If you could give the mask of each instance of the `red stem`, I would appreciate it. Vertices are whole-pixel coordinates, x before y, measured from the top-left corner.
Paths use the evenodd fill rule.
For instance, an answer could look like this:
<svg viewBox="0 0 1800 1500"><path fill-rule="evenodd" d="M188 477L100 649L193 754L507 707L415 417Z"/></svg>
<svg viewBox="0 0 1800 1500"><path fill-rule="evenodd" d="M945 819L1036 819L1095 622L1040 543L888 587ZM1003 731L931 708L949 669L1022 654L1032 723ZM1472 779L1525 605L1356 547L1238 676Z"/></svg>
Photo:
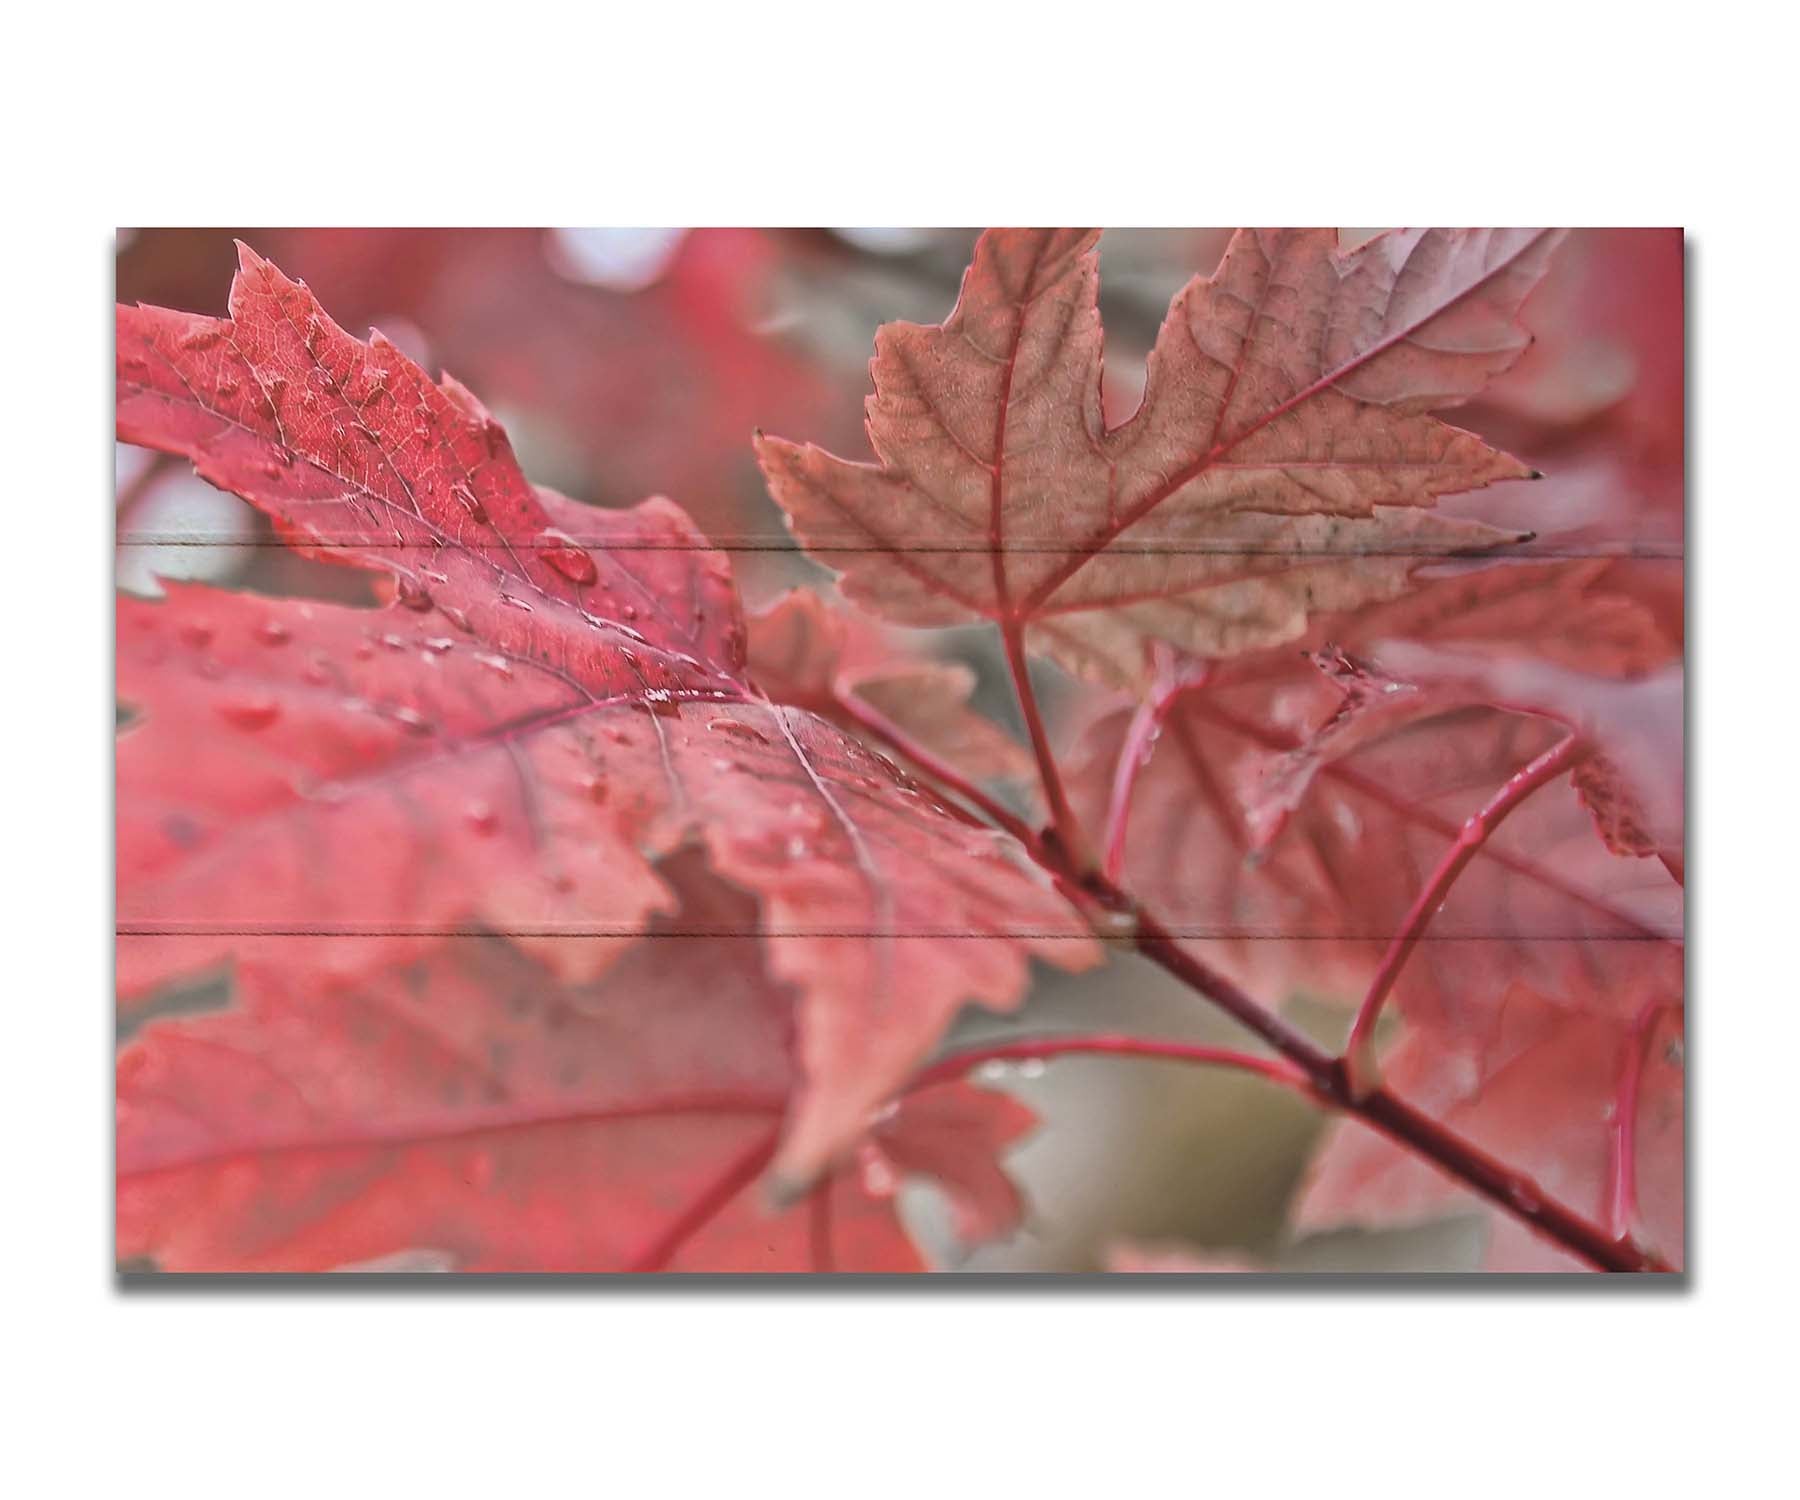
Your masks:
<svg viewBox="0 0 1800 1500"><path fill-rule="evenodd" d="M1024 652L1022 628L1016 621L1004 620L1000 625L1008 667L1026 726L1055 833L1069 862L1077 873L1084 873L1093 866L1079 824L1067 797L1053 750L1038 707Z"/></svg>
<svg viewBox="0 0 1800 1500"><path fill-rule="evenodd" d="M907 1085L908 1092L960 1078L986 1063L1052 1059L1072 1055L1120 1056L1234 1068L1313 1096L1314 1092L1305 1071L1284 1059L1259 1057L1223 1047L1173 1042L1122 1034L1094 1034L1015 1039L980 1046L948 1056L921 1070Z"/></svg>
<svg viewBox="0 0 1800 1500"><path fill-rule="evenodd" d="M1189 689L1201 687L1207 679L1210 664L1204 663L1184 671L1176 672L1166 661L1159 664L1150 698L1138 704L1115 765L1104 838L1103 871L1109 881L1118 882L1123 870L1130 811L1138 780L1167 717L1178 698Z"/></svg>
<svg viewBox="0 0 1800 1500"><path fill-rule="evenodd" d="M916 766L934 781L985 815L996 825L1014 836L1036 857L1040 852L1038 834L1021 819L971 782L952 766L877 709L851 693L837 698L838 706L846 716Z"/></svg>
<svg viewBox="0 0 1800 1500"><path fill-rule="evenodd" d="M1636 1135L1643 1068L1656 1025L1665 1004L1658 999L1646 1003L1638 1013L1622 1063L1616 1092L1611 1138L1611 1190L1609 1196L1609 1223L1620 1238L1632 1234L1638 1214L1636 1182Z"/></svg>
<svg viewBox="0 0 1800 1500"><path fill-rule="evenodd" d="M1379 1015L1403 968L1463 870L1506 818L1534 792L1569 771L1588 751L1578 738L1570 735L1511 776L1489 802L1467 820L1412 905L1386 952L1356 1015L1345 1050L1344 1059L1348 1084L1354 1094L1371 1093L1380 1081L1374 1042Z"/></svg>

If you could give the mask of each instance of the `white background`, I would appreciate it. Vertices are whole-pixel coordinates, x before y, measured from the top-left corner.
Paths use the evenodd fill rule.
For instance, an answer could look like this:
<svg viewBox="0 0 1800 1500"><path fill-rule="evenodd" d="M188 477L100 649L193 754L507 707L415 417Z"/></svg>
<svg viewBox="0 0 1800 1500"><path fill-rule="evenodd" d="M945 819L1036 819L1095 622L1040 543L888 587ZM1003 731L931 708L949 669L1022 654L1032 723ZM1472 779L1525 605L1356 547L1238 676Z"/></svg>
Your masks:
<svg viewBox="0 0 1800 1500"><path fill-rule="evenodd" d="M1794 1250L1795 912L1796 366L1792 52L1759 6L1599 9L1563 3L1220 6L880 5L389 7L303 4L29 8L9 22L4 302L3 636L5 966L0 970L5 1286L0 1478L16 1496L975 1494L1658 1495L1772 1489L1791 1465ZM1223 1278L1204 1289L921 1286L911 1289L227 1291L120 1295L110 1273L111 672L110 668L111 230L115 223L978 223L1075 218L1112 223L1685 223L1690 239L1693 946L1693 1266L1689 1288L1268 1289Z"/></svg>

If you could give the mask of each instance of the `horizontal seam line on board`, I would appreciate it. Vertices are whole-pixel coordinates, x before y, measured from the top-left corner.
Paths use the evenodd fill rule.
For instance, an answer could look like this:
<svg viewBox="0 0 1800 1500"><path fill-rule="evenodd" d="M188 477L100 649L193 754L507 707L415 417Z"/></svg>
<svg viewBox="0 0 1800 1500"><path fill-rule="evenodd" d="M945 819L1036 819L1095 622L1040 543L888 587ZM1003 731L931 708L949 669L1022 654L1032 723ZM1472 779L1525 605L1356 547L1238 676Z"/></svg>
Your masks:
<svg viewBox="0 0 1800 1500"><path fill-rule="evenodd" d="M1527 544L1487 547L1474 544L1453 548L1301 548L1210 546L1202 544L1114 545L1103 549L1106 556L1188 556L1307 558L1409 557L1446 560L1487 560L1516 557L1530 560L1619 559L1685 561L1685 548L1623 543L1575 547L1541 547ZM666 546L575 539L579 545L611 553L770 552L886 555L907 554L988 556L994 553L1061 555L1083 550L1070 542L1009 543L998 550L988 545L908 544L890 547L813 542L803 546L777 541L737 540ZM138 536L117 538L117 547L290 549L290 544L278 538L209 537L188 535L178 537ZM307 539L306 547L360 551L405 550L400 543L377 541ZM468 551L504 551L499 547L465 546Z"/></svg>
<svg viewBox="0 0 1800 1500"><path fill-rule="evenodd" d="M959 929L830 928L645 930L626 928L530 928L394 927L360 928L143 926L116 928L116 937L205 937L209 936L352 937L439 936L456 937L683 938L896 937L1003 941L1024 938L1079 939L1091 935L1084 929L1013 929L974 931ZM1611 943L1681 941L1679 933L1572 934L1499 932L1467 934L1427 933L1414 940L1426 943L1487 942ZM1343 933L1265 932L1238 929L1185 927L1161 923L1162 928L1174 937L1260 941L1384 941L1400 934L1379 931Z"/></svg>

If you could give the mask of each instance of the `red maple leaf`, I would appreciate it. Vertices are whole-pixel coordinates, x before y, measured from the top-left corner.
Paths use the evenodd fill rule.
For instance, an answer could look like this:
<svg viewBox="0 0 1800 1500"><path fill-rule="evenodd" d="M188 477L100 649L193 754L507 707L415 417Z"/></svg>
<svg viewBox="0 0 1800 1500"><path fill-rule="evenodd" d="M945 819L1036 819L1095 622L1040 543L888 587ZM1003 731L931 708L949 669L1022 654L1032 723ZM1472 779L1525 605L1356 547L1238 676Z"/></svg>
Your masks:
<svg viewBox="0 0 1800 1500"><path fill-rule="evenodd" d="M1344 256L1330 231L1239 232L1214 276L1194 279L1175 299L1150 357L1143 404L1124 425L1109 429L1102 416L1097 234L1009 230L984 233L952 316L939 328L893 323L878 332L866 426L878 463L858 464L769 437L758 442L762 466L801 543L842 572L848 597L903 624L946 625L987 618L1085 674L1132 684L1147 680L1153 638L1210 657L1271 645L1301 633L1309 613L1395 596L1420 558L1492 546L1506 534L1429 510L1437 496L1529 475L1526 467L1426 413L1468 399L1527 346L1515 312L1544 269L1557 236L1543 231L1433 231L1384 234Z"/></svg>
<svg viewBox="0 0 1800 1500"><path fill-rule="evenodd" d="M762 325L779 311L780 285L789 275L818 273L797 236L750 229L700 229L680 235L653 283L625 293L558 274L556 238L539 229L338 229L314 227L260 230L244 235L279 265L310 283L346 327L380 326L417 357L456 372L504 417L534 473L603 504L627 503L652 492L675 496L716 541L742 532L767 511L744 443L756 424L805 423L810 431L829 421L835 384L790 340L763 333ZM120 296L186 309L210 307L233 262L230 236L220 231L142 231L119 259Z"/></svg>
<svg viewBox="0 0 1800 1500"><path fill-rule="evenodd" d="M918 1271L922 1262L895 1213L894 1191L905 1178L929 1177L948 1193L969 1240L1007 1233L1021 1207L997 1155L1030 1126L1030 1113L1007 1096L952 1082L909 1093L872 1127L855 1160L820 1184L805 1203L772 1213L752 1185L774 1155L795 1073L791 1039L794 993L761 963L753 938L754 904L686 854L662 867L682 901L597 982L566 985L508 941L484 935L445 940L419 958L328 985L284 955L239 967L234 1006L218 1013L153 1021L123 1049L118 1066L118 1253L176 1271L321 1270L377 1264L479 1271L811 1270Z"/></svg>
<svg viewBox="0 0 1800 1500"><path fill-rule="evenodd" d="M263 509L293 547L391 577L394 600L378 611L187 589L119 609L119 693L136 715L119 745L120 978L128 992L233 956L268 956L338 980L379 973L475 927L507 932L567 981L589 980L674 902L653 863L697 841L717 872L754 894L771 973L795 986L800 1080L775 1171L803 1183L843 1151L967 1001L1007 1010L1021 1000L1031 955L1079 968L1097 957L1081 919L1007 837L975 825L826 721L753 692L743 677L744 630L726 564L666 500L625 512L592 511L527 483L498 424L453 380L435 383L379 334L362 344L331 323L307 290L246 249L227 321L143 307L118 311L119 436L189 457L203 476Z"/></svg>

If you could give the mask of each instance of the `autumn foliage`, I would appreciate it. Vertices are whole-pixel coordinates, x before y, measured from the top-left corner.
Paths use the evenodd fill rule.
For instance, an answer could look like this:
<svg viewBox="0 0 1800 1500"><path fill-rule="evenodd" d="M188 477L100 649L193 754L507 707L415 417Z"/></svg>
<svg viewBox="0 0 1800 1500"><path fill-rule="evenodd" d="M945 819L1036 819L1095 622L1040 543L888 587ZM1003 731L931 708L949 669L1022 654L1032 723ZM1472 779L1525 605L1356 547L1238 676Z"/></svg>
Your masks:
<svg viewBox="0 0 1800 1500"><path fill-rule="evenodd" d="M795 541L839 580L745 611L730 562L669 499L599 509L532 483L476 393L334 323L312 292L245 247L225 318L121 305L117 321L118 437L178 458L265 516L283 547L378 579L376 605L180 584L118 602L118 983L118 1255L165 1270L905 1271L926 1264L895 1206L902 1183L934 1185L970 1246L1014 1233L1026 1209L1004 1158L1035 1124L1020 1101L969 1076L980 1059L1115 1052L1248 1070L1336 1115L1292 1210L1299 1231L1484 1212L1493 1269L1670 1268L1683 1256L1680 355L1591 290L1661 242L1527 231L1389 231L1345 252L1330 231L1244 232L1168 306L1134 413L1108 422L1097 233L999 230L982 235L948 321L876 330L865 458L744 431ZM1040 965L1072 973L1151 962L1250 1028L1244 1053L1119 1036L1098 1007L1086 1032L943 1048L961 1011L1017 1012ZM976 674L896 626L991 628L1016 691L1023 734L976 707ZM1282 1016L1296 994L1336 1006L1344 1047L1321 1047ZM1179 1250L1119 1253L1120 1270L1238 1266ZM1060 723L1041 708L1032 662L1074 683ZM1574 356L1596 342L1631 350L1628 376ZM595 382L624 354L592 348ZM170 999L224 984L203 1008Z"/></svg>

